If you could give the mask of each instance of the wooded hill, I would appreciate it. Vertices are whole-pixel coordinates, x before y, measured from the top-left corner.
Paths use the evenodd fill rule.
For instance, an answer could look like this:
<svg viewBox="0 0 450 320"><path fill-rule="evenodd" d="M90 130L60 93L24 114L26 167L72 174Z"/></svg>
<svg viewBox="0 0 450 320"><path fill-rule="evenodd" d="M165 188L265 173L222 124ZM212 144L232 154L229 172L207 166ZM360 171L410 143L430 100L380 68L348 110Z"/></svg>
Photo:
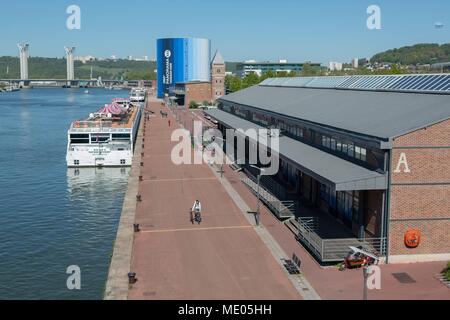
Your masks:
<svg viewBox="0 0 450 320"><path fill-rule="evenodd" d="M395 49L388 50L377 54L372 57L371 62L384 62L395 63L403 65L431 64L443 62L450 62L450 43L440 45L438 44L419 44L411 46L407 46Z"/></svg>

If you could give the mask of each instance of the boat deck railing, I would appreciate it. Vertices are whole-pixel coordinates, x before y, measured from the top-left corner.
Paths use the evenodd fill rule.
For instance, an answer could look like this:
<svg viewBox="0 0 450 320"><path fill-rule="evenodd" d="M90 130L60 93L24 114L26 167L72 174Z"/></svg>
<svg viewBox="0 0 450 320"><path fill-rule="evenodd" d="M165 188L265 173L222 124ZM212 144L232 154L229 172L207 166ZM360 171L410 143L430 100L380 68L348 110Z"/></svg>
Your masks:
<svg viewBox="0 0 450 320"><path fill-rule="evenodd" d="M72 123L71 128L71 129L75 129L94 128L109 128L113 127L113 122L111 121L97 120L85 120L81 121L76 121Z"/></svg>

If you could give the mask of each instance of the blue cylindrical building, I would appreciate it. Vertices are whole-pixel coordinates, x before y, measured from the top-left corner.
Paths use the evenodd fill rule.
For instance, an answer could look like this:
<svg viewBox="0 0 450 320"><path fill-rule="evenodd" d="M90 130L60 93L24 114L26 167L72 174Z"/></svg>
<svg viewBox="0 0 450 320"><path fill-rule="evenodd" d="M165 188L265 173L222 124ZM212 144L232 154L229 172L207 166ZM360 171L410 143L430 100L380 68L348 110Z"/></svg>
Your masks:
<svg viewBox="0 0 450 320"><path fill-rule="evenodd" d="M211 57L210 40L198 38L165 38L157 40L157 73L158 97L162 98L167 93L169 93L169 88L177 83L196 81L210 81L211 77L210 63Z"/></svg>

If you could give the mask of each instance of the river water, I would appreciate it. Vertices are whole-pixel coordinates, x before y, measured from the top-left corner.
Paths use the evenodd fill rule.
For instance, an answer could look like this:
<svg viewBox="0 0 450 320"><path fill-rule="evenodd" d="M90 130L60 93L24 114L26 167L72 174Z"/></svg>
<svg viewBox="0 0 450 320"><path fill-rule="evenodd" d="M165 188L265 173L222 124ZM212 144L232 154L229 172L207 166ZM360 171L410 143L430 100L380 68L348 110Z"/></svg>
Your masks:
<svg viewBox="0 0 450 320"><path fill-rule="evenodd" d="M128 97L128 91L113 91L101 89L91 89L87 95L85 89L37 88L8 93L0 93L0 299L102 299L115 237L130 169L119 168L103 169L67 169L65 160L68 128L73 120L82 119L116 97ZM66 283L69 276L66 272L69 266L78 266L81 271L81 290L69 290Z"/></svg>

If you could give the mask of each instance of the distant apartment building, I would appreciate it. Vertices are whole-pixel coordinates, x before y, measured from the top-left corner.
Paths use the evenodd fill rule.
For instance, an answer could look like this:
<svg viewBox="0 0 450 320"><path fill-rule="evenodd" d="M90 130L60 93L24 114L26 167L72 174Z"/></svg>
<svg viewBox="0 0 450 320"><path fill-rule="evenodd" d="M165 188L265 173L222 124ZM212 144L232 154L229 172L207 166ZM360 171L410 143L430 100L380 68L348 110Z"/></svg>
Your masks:
<svg viewBox="0 0 450 320"><path fill-rule="evenodd" d="M343 63L337 62L329 62L328 69L331 71L342 71L343 67Z"/></svg>
<svg viewBox="0 0 450 320"><path fill-rule="evenodd" d="M96 60L97 59L93 56L89 55L85 56L78 56L73 59L76 61L80 61L84 64L88 62L91 62Z"/></svg>
<svg viewBox="0 0 450 320"><path fill-rule="evenodd" d="M358 58L354 58L352 61L352 66L355 70L356 69L359 67L359 60Z"/></svg>
<svg viewBox="0 0 450 320"><path fill-rule="evenodd" d="M446 73L450 72L450 62L445 62L443 63L439 63L433 64L431 65L431 69L434 70L444 73L445 71Z"/></svg>
<svg viewBox="0 0 450 320"><path fill-rule="evenodd" d="M249 60L244 62L237 64L237 70L236 72L239 77L244 77L250 74L255 74L261 76L269 71L275 74L282 72L296 72L298 75L303 69L306 63L313 67L321 67L320 63L311 63L307 62L303 63L289 62L286 60L280 60L277 62L258 62L254 60Z"/></svg>

